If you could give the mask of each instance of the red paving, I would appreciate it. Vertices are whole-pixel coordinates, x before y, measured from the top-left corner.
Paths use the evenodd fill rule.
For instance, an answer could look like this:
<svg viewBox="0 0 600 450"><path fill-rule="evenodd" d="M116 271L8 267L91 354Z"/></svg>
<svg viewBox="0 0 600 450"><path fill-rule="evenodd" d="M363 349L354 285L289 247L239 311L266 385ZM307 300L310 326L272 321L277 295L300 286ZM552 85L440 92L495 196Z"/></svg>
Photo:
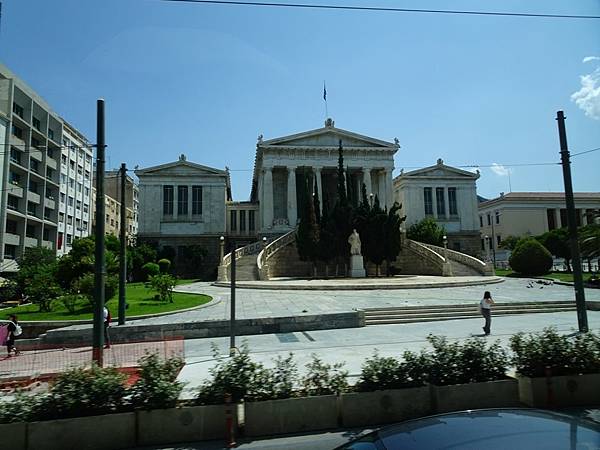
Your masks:
<svg viewBox="0 0 600 450"><path fill-rule="evenodd" d="M18 356L7 357L6 355L0 356L0 386L9 386L17 382L24 384L32 381L50 379L69 368L80 367L89 367L92 362L92 348L88 346L72 348L52 348L23 351ZM184 339L174 339L162 341L150 341L115 344L104 350L104 367L110 366L118 368L130 368L137 367L140 358L149 353L157 353L162 360L174 356L184 356ZM134 371L124 370L130 377L135 377Z"/></svg>

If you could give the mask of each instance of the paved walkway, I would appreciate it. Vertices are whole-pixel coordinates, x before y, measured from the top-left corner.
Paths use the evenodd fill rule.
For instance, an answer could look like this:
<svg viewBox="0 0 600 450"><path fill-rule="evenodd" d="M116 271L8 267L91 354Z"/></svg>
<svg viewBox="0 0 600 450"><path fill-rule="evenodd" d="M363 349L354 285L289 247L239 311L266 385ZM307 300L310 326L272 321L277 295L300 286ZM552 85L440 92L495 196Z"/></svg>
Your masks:
<svg viewBox="0 0 600 450"><path fill-rule="evenodd" d="M504 282L495 284L455 287L444 287L424 289L378 290L359 291L347 290L326 291L316 290L280 290L236 289L236 317L240 319L253 318L296 316L307 314L319 314L351 311L355 309L400 306L443 305L477 303L482 296L484 291L489 290L496 301L506 303L530 301L566 301L575 299L573 287L556 284L549 286L533 283L533 287L528 288L529 279L506 278ZM178 292L189 292L204 293L211 296L216 300L213 305L193 311L136 321L139 324L153 324L191 322L209 320L228 320L230 310L230 288L213 286L209 283L195 283L177 287ZM585 293L588 300L600 301L600 289L586 289Z"/></svg>

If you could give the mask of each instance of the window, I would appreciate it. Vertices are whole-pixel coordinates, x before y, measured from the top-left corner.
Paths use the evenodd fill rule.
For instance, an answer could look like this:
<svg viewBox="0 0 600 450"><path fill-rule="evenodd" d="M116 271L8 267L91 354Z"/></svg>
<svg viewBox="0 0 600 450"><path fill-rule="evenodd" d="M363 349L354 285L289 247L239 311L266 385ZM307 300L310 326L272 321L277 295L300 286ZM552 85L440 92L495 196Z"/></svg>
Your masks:
<svg viewBox="0 0 600 450"><path fill-rule="evenodd" d="M37 205L36 204L32 202L28 202L27 205L27 213L31 215L36 215L37 207Z"/></svg>
<svg viewBox="0 0 600 450"><path fill-rule="evenodd" d="M77 169L78 175L83 175L83 167L80 165L78 165Z"/></svg>
<svg viewBox="0 0 600 450"><path fill-rule="evenodd" d="M111 218L110 221L111 226L113 227L115 226L114 219Z"/></svg>
<svg viewBox="0 0 600 450"><path fill-rule="evenodd" d="M246 229L246 211L244 210L240 210L239 214L240 216L240 231L245 231Z"/></svg>
<svg viewBox="0 0 600 450"><path fill-rule="evenodd" d="M22 107L15 102L13 102L13 110L12 108L13 113L22 118L23 118L24 112L24 111L23 107Z"/></svg>
<svg viewBox="0 0 600 450"><path fill-rule="evenodd" d="M35 117L33 117L32 122L33 126L36 130L41 131L41 123L39 119Z"/></svg>
<svg viewBox="0 0 600 450"><path fill-rule="evenodd" d="M77 218L76 217L75 223L77 231L78 230L82 229L81 228L81 220Z"/></svg>
<svg viewBox="0 0 600 450"><path fill-rule="evenodd" d="M73 216L69 215L67 217L67 223L68 225L72 225L73 223Z"/></svg>
<svg viewBox="0 0 600 450"><path fill-rule="evenodd" d="M84 213L88 213L89 209L88 205L86 204L84 204L83 207L83 211Z"/></svg>
<svg viewBox="0 0 600 450"><path fill-rule="evenodd" d="M90 171L86 170L85 171L84 176L85 180L89 180L90 178Z"/></svg>
<svg viewBox="0 0 600 450"><path fill-rule="evenodd" d="M66 166L67 162L67 156L63 154L61 156L61 164Z"/></svg>
<svg viewBox="0 0 600 450"><path fill-rule="evenodd" d="M9 171L9 179L11 184L15 185L19 185L20 183L20 178L21 180L20 174L16 173L11 171L10 173Z"/></svg>
<svg viewBox="0 0 600 450"><path fill-rule="evenodd" d="M47 228L46 227L43 231L43 240L46 241L50 241L50 230Z"/></svg>
<svg viewBox="0 0 600 450"><path fill-rule="evenodd" d="M5 244L4 250L5 248L4 257L7 259L16 259L16 252L17 246L13 245Z"/></svg>
<svg viewBox="0 0 600 450"><path fill-rule="evenodd" d="M38 173L39 169L39 165L38 161L31 158L30 159L30 168L33 172Z"/></svg>
<svg viewBox="0 0 600 450"><path fill-rule="evenodd" d="M547 209L547 214L548 230L550 231L556 229L556 227L555 214L554 209Z"/></svg>
<svg viewBox="0 0 600 450"><path fill-rule="evenodd" d="M48 188L47 189L45 193L45 196L47 199L54 200L54 196L52 191Z"/></svg>
<svg viewBox="0 0 600 450"><path fill-rule="evenodd" d="M48 137L53 140L54 140L54 130L50 129L48 131Z"/></svg>
<svg viewBox="0 0 600 450"><path fill-rule="evenodd" d="M52 179L54 172L52 168L48 167L46 169L46 176L48 179Z"/></svg>
<svg viewBox="0 0 600 450"><path fill-rule="evenodd" d="M173 194L174 194L172 185L163 185L163 215L169 216L173 215Z"/></svg>
<svg viewBox="0 0 600 450"><path fill-rule="evenodd" d="M60 212L62 213L59 213L59 222L64 223L64 213Z"/></svg>
<svg viewBox="0 0 600 450"><path fill-rule="evenodd" d="M64 204L66 199L66 197L65 193L60 193L60 202Z"/></svg>
<svg viewBox="0 0 600 450"><path fill-rule="evenodd" d="M458 215L457 204L457 195L456 188L454 187L449 187L448 190L449 212L450 216L456 216Z"/></svg>
<svg viewBox="0 0 600 450"><path fill-rule="evenodd" d="M60 250L62 248L63 238L64 234L61 232L58 233L58 237L57 248Z"/></svg>
<svg viewBox="0 0 600 450"><path fill-rule="evenodd" d="M83 187L81 183L78 183L77 186L77 192L80 193L82 192L82 187Z"/></svg>
<svg viewBox="0 0 600 450"><path fill-rule="evenodd" d="M497 235L496 238L497 242L496 245L499 246L501 242L501 235Z"/></svg>
<svg viewBox="0 0 600 450"><path fill-rule="evenodd" d="M61 174L60 179L60 183L65 186L67 185L67 176L65 174Z"/></svg>
<svg viewBox="0 0 600 450"><path fill-rule="evenodd" d="M78 200L76 202L76 210L81 210L81 202L82 201Z"/></svg>
<svg viewBox="0 0 600 450"><path fill-rule="evenodd" d="M68 206L73 207L74 202L74 198L71 196L69 196L68 199Z"/></svg>
<svg viewBox="0 0 600 450"><path fill-rule="evenodd" d="M32 180L29 180L29 191L33 193L38 193L38 183Z"/></svg>
<svg viewBox="0 0 600 450"><path fill-rule="evenodd" d="M495 211L495 223L498 224L500 223L500 213L499 211Z"/></svg>
<svg viewBox="0 0 600 450"><path fill-rule="evenodd" d="M440 187L436 188L436 205L437 215L440 216L445 216L446 212L445 211L445 203L444 192L444 188Z"/></svg>
<svg viewBox="0 0 600 450"><path fill-rule="evenodd" d="M237 229L237 211L233 210L231 211L230 212L230 225L231 231L236 231Z"/></svg>
<svg viewBox="0 0 600 450"><path fill-rule="evenodd" d="M69 161L70 165L70 169L71 171L75 171L75 161L73 160L71 160Z"/></svg>
<svg viewBox="0 0 600 450"><path fill-rule="evenodd" d="M14 210L18 210L19 206L19 198L11 195L8 195L7 201L7 205L8 209Z"/></svg>
<svg viewBox="0 0 600 450"><path fill-rule="evenodd" d="M88 223L87 221L83 221L82 225L82 229L85 231L86 231L88 227Z"/></svg>
<svg viewBox="0 0 600 450"><path fill-rule="evenodd" d="M567 227L568 225L567 214L567 210L563 208L561 209L560 210L560 216L561 228Z"/></svg>
<svg viewBox="0 0 600 450"><path fill-rule="evenodd" d="M54 149L50 148L48 148L46 153L48 158L54 159ZM32 141L33 143L33 138Z"/></svg>
<svg viewBox="0 0 600 450"><path fill-rule="evenodd" d="M487 217L487 225L490 226L491 226L491 216L488 212Z"/></svg>
<svg viewBox="0 0 600 450"><path fill-rule="evenodd" d="M10 160L18 164L21 164L21 152L15 148L13 147L11 147L10 152Z"/></svg>
<svg viewBox="0 0 600 450"><path fill-rule="evenodd" d="M195 215L201 215L202 213L202 186L192 186L192 214Z"/></svg>
<svg viewBox="0 0 600 450"><path fill-rule="evenodd" d="M188 213L188 186L178 186L178 215L187 215Z"/></svg>
<svg viewBox="0 0 600 450"><path fill-rule="evenodd" d="M33 225L27 225L26 230L26 236L31 238L35 238L36 227Z"/></svg>
<svg viewBox="0 0 600 450"><path fill-rule="evenodd" d="M12 134L16 137L22 140L23 138L23 130L13 124L12 127Z"/></svg>
<svg viewBox="0 0 600 450"><path fill-rule="evenodd" d="M431 187L427 187L425 188L424 189L424 203L425 215L433 215L433 210L432 193L432 189Z"/></svg>
<svg viewBox="0 0 600 450"><path fill-rule="evenodd" d="M254 231L255 229L255 212L254 210L250 210L248 213L248 219L249 225L248 227L249 231Z"/></svg>
<svg viewBox="0 0 600 450"><path fill-rule="evenodd" d="M485 239L482 238L481 241L481 250L485 251Z"/></svg>
<svg viewBox="0 0 600 450"><path fill-rule="evenodd" d="M479 217L480 227L483 227L483 216L480 215Z"/></svg>
<svg viewBox="0 0 600 450"><path fill-rule="evenodd" d="M72 236L71 234L67 234L67 236L66 241L67 245L71 245L72 241Z"/></svg>
<svg viewBox="0 0 600 450"><path fill-rule="evenodd" d="M12 220L7 220L6 223L6 228L5 226L6 233L15 234L17 234L17 222Z"/></svg>
<svg viewBox="0 0 600 450"><path fill-rule="evenodd" d="M69 178L69 187L73 189L75 188L75 180L73 178Z"/></svg>
<svg viewBox="0 0 600 450"><path fill-rule="evenodd" d="M40 141L32 137L31 142L31 146L35 148L39 148L40 146Z"/></svg>
<svg viewBox="0 0 600 450"><path fill-rule="evenodd" d="M44 219L47 220L51 220L52 212L53 210L47 207L45 207L44 210Z"/></svg>
<svg viewBox="0 0 600 450"><path fill-rule="evenodd" d="M92 160L92 157L90 155L86 155L86 162L89 164L91 164ZM86 172L89 178L89 171L86 171Z"/></svg>
<svg viewBox="0 0 600 450"><path fill-rule="evenodd" d="M89 195L89 189L90 188L86 187L84 189L84 194L87 198Z"/></svg>

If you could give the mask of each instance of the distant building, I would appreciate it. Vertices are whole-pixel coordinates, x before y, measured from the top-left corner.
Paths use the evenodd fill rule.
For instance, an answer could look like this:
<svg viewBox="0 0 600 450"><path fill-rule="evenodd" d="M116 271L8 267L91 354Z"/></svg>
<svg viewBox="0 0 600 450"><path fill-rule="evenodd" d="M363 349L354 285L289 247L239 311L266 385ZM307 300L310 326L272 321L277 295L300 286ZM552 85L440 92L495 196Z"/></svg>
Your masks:
<svg viewBox="0 0 600 450"><path fill-rule="evenodd" d="M139 209L139 189L136 181L131 176L127 175L125 182L125 202L128 213L126 234L132 238L136 236L138 231ZM121 197L121 183L120 170L112 170L105 173L105 193L120 203Z"/></svg>
<svg viewBox="0 0 600 450"><path fill-rule="evenodd" d="M120 228L123 222L121 219L121 203L116 199L105 193L105 234L120 237ZM136 236L127 231L132 228L133 209L126 207L126 238L128 243L133 243L136 237ZM92 190L92 233L95 234L97 229L96 216L97 192L95 186Z"/></svg>
<svg viewBox="0 0 600 450"><path fill-rule="evenodd" d="M138 240L154 244L165 253L170 254L180 274L185 275L191 252L200 247L208 253L202 260L202 267L196 273L203 272L206 277L214 277L219 260L220 244L220 237L227 234L226 202L231 200L229 175L227 171L213 168L187 161L185 155L181 155L178 161L152 167L135 170L135 174L139 179L139 190L140 194Z"/></svg>
<svg viewBox="0 0 600 450"><path fill-rule="evenodd" d="M92 187L93 149L85 137L70 125L65 122L63 131L60 170L60 190L58 208L58 227L57 254L62 255L69 252L74 239L85 237L91 235L92 197Z"/></svg>
<svg viewBox="0 0 600 450"><path fill-rule="evenodd" d="M479 226L481 233L481 242L480 247L482 252L496 250L503 239L509 236L521 237L539 235L551 230L567 226L567 216L565 194L561 192L512 192L507 194L502 193L499 197L479 203ZM576 212L577 225L584 225L593 223L593 212L600 210L600 192L574 193Z"/></svg>
<svg viewBox="0 0 600 450"><path fill-rule="evenodd" d="M65 233L68 228L60 219L68 220L66 209L62 208L64 216L59 216L61 193L65 194L64 198L66 203L69 186L60 186L62 170L59 165L65 152L61 148L64 138L71 139L83 147L87 141L74 127L68 124L36 93L6 67L0 64L0 169L0 272L18 270L15 259L19 258L27 247L43 246L57 252L59 232ZM82 192L77 196L77 183L74 188L73 204L76 209L76 198L80 198L82 211L84 203L82 182ZM73 224L76 224L77 214L73 213ZM83 225L83 215L79 215L81 223ZM70 154L66 152L67 159Z"/></svg>
<svg viewBox="0 0 600 450"><path fill-rule="evenodd" d="M479 242L480 236L477 211L477 204L476 181L481 175L445 165L442 160L438 159L437 164L417 170L402 173L393 180L395 200L403 206L399 214L407 216L404 226L407 228L428 217L432 218L441 226L445 228L448 241L448 248L472 255L479 255Z"/></svg>

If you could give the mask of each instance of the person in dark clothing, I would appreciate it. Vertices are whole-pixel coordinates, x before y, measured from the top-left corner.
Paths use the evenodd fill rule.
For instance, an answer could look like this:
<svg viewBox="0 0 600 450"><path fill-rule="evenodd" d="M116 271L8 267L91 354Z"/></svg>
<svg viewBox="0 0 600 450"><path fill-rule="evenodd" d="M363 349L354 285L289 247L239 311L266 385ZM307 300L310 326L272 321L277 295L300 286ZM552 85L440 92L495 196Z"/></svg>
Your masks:
<svg viewBox="0 0 600 450"><path fill-rule="evenodd" d="M17 316L15 315L10 315L9 318L10 321L7 327L8 329L8 334L6 340L7 353L10 358L12 352L17 356L20 352L16 349L15 344L15 339L21 332L21 328L18 323Z"/></svg>
<svg viewBox="0 0 600 450"><path fill-rule="evenodd" d="M486 336L491 333L491 308L494 302L489 291L485 291L483 298L480 302L480 310L482 315L485 319L485 325L483 326L483 330Z"/></svg>

